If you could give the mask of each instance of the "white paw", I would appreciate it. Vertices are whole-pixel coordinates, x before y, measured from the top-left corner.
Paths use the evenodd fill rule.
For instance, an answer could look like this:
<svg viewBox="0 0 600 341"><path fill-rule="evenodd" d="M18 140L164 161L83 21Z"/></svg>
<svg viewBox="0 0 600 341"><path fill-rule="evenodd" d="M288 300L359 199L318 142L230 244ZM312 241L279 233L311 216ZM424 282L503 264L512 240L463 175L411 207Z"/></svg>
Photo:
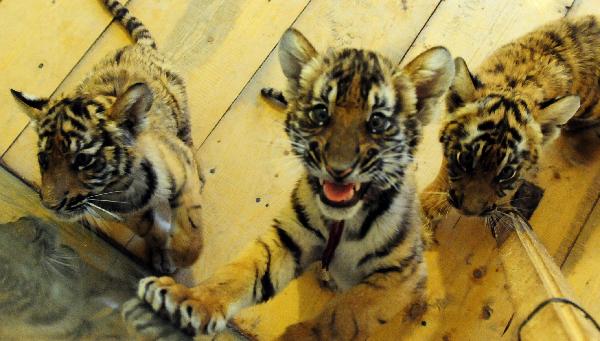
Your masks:
<svg viewBox="0 0 600 341"><path fill-rule="evenodd" d="M213 334L222 331L226 328L227 322L224 311L225 304L221 304L220 298L213 295L197 295L198 291L193 292L188 288L176 283L171 277L157 277L151 276L141 280L138 287L138 297L151 306L153 310L160 316L171 321L176 326L180 328L189 335L208 334Z"/></svg>

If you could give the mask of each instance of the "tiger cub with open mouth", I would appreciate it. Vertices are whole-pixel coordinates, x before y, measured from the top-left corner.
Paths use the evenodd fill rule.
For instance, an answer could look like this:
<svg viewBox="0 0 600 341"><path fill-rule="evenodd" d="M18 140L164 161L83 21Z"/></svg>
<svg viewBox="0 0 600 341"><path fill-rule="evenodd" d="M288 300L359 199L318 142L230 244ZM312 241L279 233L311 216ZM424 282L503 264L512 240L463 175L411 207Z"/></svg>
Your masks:
<svg viewBox="0 0 600 341"><path fill-rule="evenodd" d="M485 60L476 74L471 74L464 60L456 58L456 76L447 96L447 111L440 134L444 155L442 166L437 177L420 196L425 215L432 222L444 216L450 207L455 207L461 214L491 217L507 203L509 195L526 176L533 173L542 149L558 136L561 130L571 132L592 131L600 125L600 24L594 15L576 19L564 19L546 25L500 48Z"/></svg>
<svg viewBox="0 0 600 341"><path fill-rule="evenodd" d="M454 75L454 65L448 51L441 47L431 48L404 67L399 67L386 58L372 51L346 48L319 54L304 36L291 28L283 36L279 45L280 62L288 82L286 131L291 141L293 152L302 160L304 168L286 208L273 221L272 227L233 262L217 271L213 276L196 287L188 288L176 283L169 277L147 277L140 282L138 295L162 315L168 316L174 324L193 334L219 332L241 308L269 300L309 266L320 259L325 281L340 292L318 317L289 327L283 337L295 340L364 338L385 321L422 300L427 273L424 261L421 221L412 165L415 150L421 138L422 127L429 119L439 99L447 90Z"/></svg>
<svg viewBox="0 0 600 341"><path fill-rule="evenodd" d="M158 50L148 30L116 0L105 0L104 4L123 25L135 40L135 44L123 48L101 61L74 92L56 99L40 98L11 89L15 98L28 107L28 113L37 126L38 142L38 159L41 172L41 198L44 205L64 219L77 219L89 215L100 218L124 220L128 227L145 239L149 247L153 266L159 273L173 273L177 268L191 265L199 255L201 247L200 194L201 182L193 151L185 88L182 78L172 70Z"/></svg>

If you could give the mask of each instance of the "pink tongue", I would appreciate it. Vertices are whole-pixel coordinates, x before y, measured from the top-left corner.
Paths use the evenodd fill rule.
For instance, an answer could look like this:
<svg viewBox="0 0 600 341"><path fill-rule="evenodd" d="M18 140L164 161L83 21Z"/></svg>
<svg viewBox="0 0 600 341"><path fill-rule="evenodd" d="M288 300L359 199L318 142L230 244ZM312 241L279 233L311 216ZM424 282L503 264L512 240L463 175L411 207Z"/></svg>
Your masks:
<svg viewBox="0 0 600 341"><path fill-rule="evenodd" d="M354 195L354 184L350 183L350 184L341 185L325 181L323 185L324 194L330 201L335 202L341 202L348 201L352 199Z"/></svg>

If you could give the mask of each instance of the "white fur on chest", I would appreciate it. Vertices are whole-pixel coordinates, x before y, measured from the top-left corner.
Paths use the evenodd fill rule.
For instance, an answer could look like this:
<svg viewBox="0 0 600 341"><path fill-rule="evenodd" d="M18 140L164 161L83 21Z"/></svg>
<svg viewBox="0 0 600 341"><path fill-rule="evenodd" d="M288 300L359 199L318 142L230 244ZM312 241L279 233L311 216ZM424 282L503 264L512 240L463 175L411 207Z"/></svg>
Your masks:
<svg viewBox="0 0 600 341"><path fill-rule="evenodd" d="M337 248L329 265L329 272L332 280L339 291L344 291L360 283L368 273L372 272L372 266L365 264L358 266L359 261L366 255L373 252L390 240L402 223L402 219L406 210L412 209L410 204L405 196L399 193L387 212L377 218L373 223L368 233L363 239L357 240L351 240L348 238L349 234L354 233L360 229L365 215L360 215L352 221L346 221L343 235Z"/></svg>

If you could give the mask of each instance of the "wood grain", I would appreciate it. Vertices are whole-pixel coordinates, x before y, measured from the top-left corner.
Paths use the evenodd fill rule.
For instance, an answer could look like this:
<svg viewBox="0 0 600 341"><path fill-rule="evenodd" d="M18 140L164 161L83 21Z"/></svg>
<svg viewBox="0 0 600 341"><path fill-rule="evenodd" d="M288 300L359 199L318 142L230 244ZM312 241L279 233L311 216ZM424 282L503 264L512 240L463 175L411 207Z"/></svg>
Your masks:
<svg viewBox="0 0 600 341"><path fill-rule="evenodd" d="M581 299L580 303L590 314L598 319L600 315L600 306L596 303L600 301L600 271L598 271L599 264L600 236L600 206L598 206L596 200L596 205L594 209L578 237L568 257L562 266L562 270L576 294Z"/></svg>
<svg viewBox="0 0 600 341"><path fill-rule="evenodd" d="M600 306L595 302L600 302L600 273L598 270L600 262L600 218L600 205L598 205L598 197L594 198L588 195L589 202L593 204L594 208L587 218L575 240L569 250L566 258L562 263L562 270L576 294L581 299L580 304L593 316L597 319L600 317ZM589 14L600 15L600 6L594 1L576 0L574 4L569 12L568 16L576 16ZM578 192L583 186L580 184L575 186L571 193Z"/></svg>
<svg viewBox="0 0 600 341"><path fill-rule="evenodd" d="M3 132L0 136L0 156L4 153L26 125L29 119L11 96L9 89L14 88L41 96L50 96L61 82L78 62L110 22L111 18L105 11L99 1L86 1L81 3L74 1L47 1L24 0L20 1L0 1L0 45L2 49L0 57L0 101L2 108L0 123Z"/></svg>

